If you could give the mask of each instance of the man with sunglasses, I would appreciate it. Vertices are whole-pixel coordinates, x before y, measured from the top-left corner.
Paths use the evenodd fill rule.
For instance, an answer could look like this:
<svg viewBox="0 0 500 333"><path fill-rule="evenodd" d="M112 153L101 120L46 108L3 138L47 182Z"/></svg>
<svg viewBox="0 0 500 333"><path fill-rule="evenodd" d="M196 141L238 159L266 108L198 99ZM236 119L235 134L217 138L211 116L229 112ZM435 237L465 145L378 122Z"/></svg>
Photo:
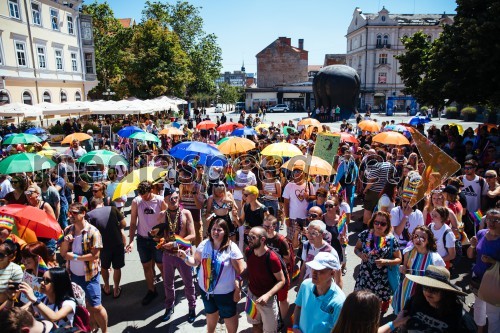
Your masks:
<svg viewBox="0 0 500 333"><path fill-rule="evenodd" d="M142 181L138 186L138 191L139 195L132 201L131 210L131 218L129 232L129 242L126 248L127 253L133 251L133 243L137 232L137 248L143 268L148 291L142 301L142 305L147 305L152 302L154 298L158 295L154 285L154 262L163 276L162 259L162 251L156 248L156 242L150 238L148 234L157 223L160 217L160 212L168 207L161 196L152 193L152 183L147 181Z"/></svg>
<svg viewBox="0 0 500 333"><path fill-rule="evenodd" d="M305 225L307 214L308 201L314 198L315 193L314 188L310 183L305 180L304 169L304 162L298 161L292 166L292 181L286 185L283 191L284 204L283 205L286 225L287 227L287 238L293 244L294 248L299 247L299 238L301 230Z"/></svg>
<svg viewBox="0 0 500 333"><path fill-rule="evenodd" d="M196 307L196 296L191 267L186 264L177 254L178 245L173 237L177 235L188 241L193 242L195 239L195 228L191 212L187 209L181 208L179 202L180 197L177 191L169 189L165 189L164 196L164 201L167 205L167 209L161 212L158 221L167 225L164 234L165 242L161 247L163 259L163 271L165 295L165 306L166 310L162 320L167 321L169 320L174 311L175 299L175 289L174 285L175 271L177 269L182 279L184 286L184 292L189 305L188 320L189 323L193 323L196 318L195 305ZM173 226L174 230L170 229Z"/></svg>
<svg viewBox="0 0 500 333"><path fill-rule="evenodd" d="M337 251L331 246L329 242L325 240L326 224L322 220L317 219L310 222L307 228L303 228L308 240L303 243L302 260L305 265L302 264L299 281L303 281L303 280L311 277L311 268L306 264L311 261L312 261L317 254L321 252L326 252L330 253L335 257L337 262L340 262ZM334 279L337 285L341 288L343 287L341 269L340 264L334 273Z"/></svg>
<svg viewBox="0 0 500 333"><path fill-rule="evenodd" d="M413 193L405 189L401 197L400 205L392 209L390 213L391 219L391 224L394 229L395 237L398 237L401 251L402 251L406 248L407 244L410 240L410 235L412 235L414 230L417 226L424 225L424 219L421 211L411 205L411 201L414 197Z"/></svg>

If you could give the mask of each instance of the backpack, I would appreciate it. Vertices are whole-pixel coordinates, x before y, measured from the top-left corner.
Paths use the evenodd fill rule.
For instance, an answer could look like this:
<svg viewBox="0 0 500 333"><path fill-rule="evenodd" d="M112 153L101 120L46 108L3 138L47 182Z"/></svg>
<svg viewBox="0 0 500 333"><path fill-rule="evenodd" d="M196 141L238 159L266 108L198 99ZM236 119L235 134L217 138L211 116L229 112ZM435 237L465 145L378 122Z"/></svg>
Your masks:
<svg viewBox="0 0 500 333"><path fill-rule="evenodd" d="M285 277L285 285L289 284L289 280L290 282L287 266L282 257L272 249L268 248L268 252L267 250L265 254L266 263L266 267L270 275L272 276L273 280L277 281L275 277L273 272L271 271L270 254L272 252L277 256L280 262L281 270L282 270ZM246 252L246 256L248 259L249 255L254 254L253 250L250 250Z"/></svg>
<svg viewBox="0 0 500 333"><path fill-rule="evenodd" d="M281 234L277 234L278 238L281 242L285 242L287 244L289 252L290 261L289 263L285 263L287 272L290 279L293 275L295 266L295 255L293 247L291 243L287 240L285 236ZM280 253L276 253L280 259L281 259Z"/></svg>
<svg viewBox="0 0 500 333"><path fill-rule="evenodd" d="M80 305L77 305L76 308L73 321L73 327L76 327L85 332L89 332L93 329L91 329L90 320L90 314L88 310L84 307Z"/></svg>
<svg viewBox="0 0 500 333"><path fill-rule="evenodd" d="M461 241L456 238L455 239L455 245L456 255L455 259L451 260L451 262L455 265L459 263L463 255L462 246L462 245ZM444 233L442 238L443 244L447 252L449 252L448 251L446 247L446 238L447 234L452 233L453 235L453 231L450 229L446 229Z"/></svg>

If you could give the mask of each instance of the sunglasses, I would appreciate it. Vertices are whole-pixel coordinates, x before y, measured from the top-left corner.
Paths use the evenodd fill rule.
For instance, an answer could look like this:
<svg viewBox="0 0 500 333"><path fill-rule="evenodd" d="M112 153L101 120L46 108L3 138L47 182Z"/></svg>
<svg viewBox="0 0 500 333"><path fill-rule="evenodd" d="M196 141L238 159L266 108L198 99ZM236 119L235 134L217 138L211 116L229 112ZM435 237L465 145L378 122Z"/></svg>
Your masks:
<svg viewBox="0 0 500 333"><path fill-rule="evenodd" d="M374 221L374 225L376 226L380 226L385 227L387 226L387 222L383 221Z"/></svg>
<svg viewBox="0 0 500 333"><path fill-rule="evenodd" d="M319 194L316 196L321 197L326 197L326 195L324 194Z"/></svg>
<svg viewBox="0 0 500 333"><path fill-rule="evenodd" d="M326 204L325 203L325 208L332 208L338 205Z"/></svg>
<svg viewBox="0 0 500 333"><path fill-rule="evenodd" d="M315 237L319 236L320 234L319 232L315 231L307 231L310 236Z"/></svg>
<svg viewBox="0 0 500 333"><path fill-rule="evenodd" d="M277 224L271 224L273 225L265 226L267 225L262 225L263 228L267 230L270 230L275 229L276 225Z"/></svg>
<svg viewBox="0 0 500 333"><path fill-rule="evenodd" d="M214 186L214 187L218 188L222 188L226 187L222 184L217 184L215 185Z"/></svg>
<svg viewBox="0 0 500 333"><path fill-rule="evenodd" d="M414 235L413 236L413 240L421 240L419 241L423 242L427 241L427 238L423 236L416 234Z"/></svg>
<svg viewBox="0 0 500 333"><path fill-rule="evenodd" d="M318 218L319 215L314 213L311 213L306 216L309 218Z"/></svg>
<svg viewBox="0 0 500 333"><path fill-rule="evenodd" d="M34 194L32 193L37 193L33 191L28 191L30 190L24 192L24 194L28 196Z"/></svg>
<svg viewBox="0 0 500 333"><path fill-rule="evenodd" d="M41 284L42 281L45 285L52 283L52 279L48 278L38 278L38 280Z"/></svg>
<svg viewBox="0 0 500 333"><path fill-rule="evenodd" d="M81 213L78 211L70 211L68 212L72 215L77 215Z"/></svg>
<svg viewBox="0 0 500 333"><path fill-rule="evenodd" d="M493 223L499 223L500 219L496 218L486 218L486 220L485 218L486 222Z"/></svg>
<svg viewBox="0 0 500 333"><path fill-rule="evenodd" d="M246 197L250 195L249 193L243 193L242 196Z"/></svg>
<svg viewBox="0 0 500 333"><path fill-rule="evenodd" d="M252 241L256 239L258 239L258 237L256 236L251 235L247 235L247 240L252 240Z"/></svg>
<svg viewBox="0 0 500 333"><path fill-rule="evenodd" d="M441 290L440 289L426 286L423 286L423 291L433 294L436 294L441 292Z"/></svg>
<svg viewBox="0 0 500 333"><path fill-rule="evenodd" d="M492 175L489 175L485 176L485 178L496 178L496 176Z"/></svg>
<svg viewBox="0 0 500 333"><path fill-rule="evenodd" d="M173 178L169 178L168 181L172 181L172 182L176 180Z"/></svg>
<svg viewBox="0 0 500 333"><path fill-rule="evenodd" d="M95 193L101 191L101 189L93 189L94 194Z"/></svg>

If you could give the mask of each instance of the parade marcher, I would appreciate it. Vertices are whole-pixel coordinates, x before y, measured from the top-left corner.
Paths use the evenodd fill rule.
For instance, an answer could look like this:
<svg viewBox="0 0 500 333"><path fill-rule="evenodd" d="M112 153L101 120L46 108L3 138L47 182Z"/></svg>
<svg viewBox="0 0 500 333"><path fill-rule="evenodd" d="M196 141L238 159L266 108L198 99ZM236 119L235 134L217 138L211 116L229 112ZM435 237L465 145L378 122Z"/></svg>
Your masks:
<svg viewBox="0 0 500 333"><path fill-rule="evenodd" d="M168 208L161 212L158 221L166 224L164 237L165 243L160 247L163 251L163 269L165 296L165 313L162 319L164 321L168 321L174 312L175 298L175 291L174 284L175 270L177 269L183 281L185 297L188 301L188 322L193 323L196 318L195 305L196 307L196 297L191 268L177 255L178 249L175 236L179 236L189 242L194 241L195 237L195 229L192 216L189 210L185 209L179 205L180 198L177 192L166 189L164 193L164 200Z"/></svg>
<svg viewBox="0 0 500 333"><path fill-rule="evenodd" d="M345 299L345 295L341 289L334 281L335 272L339 271L340 265L337 257L331 253L327 252L319 252L312 261L305 263L312 271L311 277L302 282L295 301L294 320L293 326L294 332L313 333L329 333L335 325L340 314Z"/></svg>
<svg viewBox="0 0 500 333"><path fill-rule="evenodd" d="M35 184L33 184L28 187L25 192L28 201L28 205L39 208L40 210L44 211L47 215L51 216L57 221L54 210L53 209L50 204L44 201L41 195L41 191L40 187Z"/></svg>
<svg viewBox="0 0 500 333"><path fill-rule="evenodd" d="M47 248L45 244L39 241L27 244L21 251L21 262L24 266L25 272L29 273L34 276L41 277L43 276L44 270L39 267L41 263L45 263L49 267L54 267L56 263L54 263L49 260L49 256Z"/></svg>
<svg viewBox="0 0 500 333"><path fill-rule="evenodd" d="M459 297L466 295L450 283L450 272L444 267L431 265L426 268L424 276L412 275L408 274L406 277L417 284L415 293L407 302L405 308L406 315L410 317L402 331L404 332L425 331L432 332L453 333L451 332L466 333L477 332L477 328L469 314L464 309Z"/></svg>
<svg viewBox="0 0 500 333"><path fill-rule="evenodd" d="M282 191L281 184L275 176L275 170L271 169L267 169L263 172L265 177L261 184L260 194L262 195L262 202L265 206L269 208L269 212L276 217L278 217L279 207L279 200L277 200L281 197ZM279 228L279 225L276 227Z"/></svg>
<svg viewBox="0 0 500 333"><path fill-rule="evenodd" d="M486 200L484 205L486 209L490 209L495 208L500 197L500 184L498 180L497 172L494 170L487 170L484 177L486 181L488 189L487 195L484 199Z"/></svg>
<svg viewBox="0 0 500 333"><path fill-rule="evenodd" d="M342 149L343 153L340 163L338 167L337 172L333 186L334 188L338 184L342 185L342 189L346 191L346 198L351 210L351 212L354 207L354 195L356 191L356 181L358 177L359 170L357 165L353 157L350 149L345 147Z"/></svg>
<svg viewBox="0 0 500 333"><path fill-rule="evenodd" d="M479 230L476 235L470 239L471 246L467 249L467 256L472 259L476 258L472 271L472 277L471 286L475 295L474 312L474 319L478 327L478 331L482 333L486 324L486 317L488 320L488 332L498 332L500 329L500 308L498 304L494 305L480 299L477 294L483 277L486 271L491 267L500 261L500 210L496 209L492 209L486 212L486 221L487 229Z"/></svg>
<svg viewBox="0 0 500 333"><path fill-rule="evenodd" d="M219 181L213 185L212 195L207 199L206 217L209 217L212 213L216 215L211 222L216 218L222 218L227 222L229 230L229 237L234 241L236 241L236 231L238 226L238 222L237 207L232 195L229 191L226 190L226 187L223 181Z"/></svg>
<svg viewBox="0 0 500 333"><path fill-rule="evenodd" d="M102 236L103 247L100 253L101 265L101 273L104 284L102 292L106 295L111 295L109 280L109 270L113 265L113 281L114 283L113 294L114 299L120 297L121 293L120 281L121 279L121 270L125 265L125 237L122 231L126 226L126 222L124 216L120 213L116 207L110 206L105 207L102 198L94 198L90 203L91 210L87 215L89 222L99 230Z"/></svg>
<svg viewBox="0 0 500 333"><path fill-rule="evenodd" d="M248 234L249 230L254 227L258 226L262 226L264 219L268 214L268 208L259 202L258 199L259 189L255 186L248 186L244 188L242 196L243 196L243 207L239 218L242 225L243 224L245 228L245 234Z"/></svg>
<svg viewBox="0 0 500 333"><path fill-rule="evenodd" d="M423 276L426 268L430 265L439 266L446 266L442 258L437 252L437 248L436 241L432 232L427 226L417 226L414 230L411 237L412 241L411 246L407 247L403 252L403 262L400 268L400 273L404 275L409 274ZM395 315L404 309L405 302L414 294L415 286L411 280L404 279L400 284L398 289L395 294L392 303Z"/></svg>
<svg viewBox="0 0 500 333"><path fill-rule="evenodd" d="M398 238L398 242L401 250L404 250L408 242L411 241L410 237L417 226L424 225L423 213L418 209L411 205L412 195L407 194L407 192L403 192L399 206L393 208L390 212L391 220L391 224L393 228L394 235Z"/></svg>
<svg viewBox="0 0 500 333"><path fill-rule="evenodd" d="M467 202L466 213L464 210L464 225L466 233L473 236L474 230L474 222L470 216L482 208L483 200L488 193L488 186L484 178L477 175L476 172L478 164L474 159L465 161L464 171L465 175L459 177L463 184L462 192L464 193Z"/></svg>
<svg viewBox="0 0 500 333"><path fill-rule="evenodd" d="M449 268L451 260L455 259L456 255L455 241L455 237L453 232L449 226L444 222L448 220L450 214L448 208L444 207L437 207L431 212L432 222L429 226L429 228L432 232L436 240L437 247L437 251L446 263L446 267Z"/></svg>
<svg viewBox="0 0 500 333"><path fill-rule="evenodd" d="M56 220L59 220L59 217L61 209L61 199L58 191L52 184L48 175L44 174L39 174L35 176L35 183L40 187L42 200L50 205L53 210Z"/></svg>
<svg viewBox="0 0 500 333"><path fill-rule="evenodd" d="M152 194L152 182L144 181L138 184L138 191L139 195L132 201L131 210L131 216L129 232L129 241L126 247L126 252L131 252L133 248L133 243L137 232L137 248L143 268L148 291L142 302L143 305L149 305L158 294L154 285L154 265L156 265L163 275L162 260L162 252L156 248L156 244L154 240L149 237L149 233L153 227L157 224L160 216L160 212L166 209L166 204L161 196Z"/></svg>
<svg viewBox="0 0 500 333"><path fill-rule="evenodd" d="M80 203L74 203L69 206L70 220L73 223L64 230L64 241L62 242L60 252L62 257L67 260L71 274L71 281L79 285L85 291L85 295L87 306L91 316L103 333L107 332L108 317L106 309L102 306L101 295L99 257L102 246L102 239L99 230L85 220L85 215L88 209Z"/></svg>
<svg viewBox="0 0 500 333"><path fill-rule="evenodd" d="M183 165L179 171L180 187L179 185L180 195L180 202L184 208L190 211L194 222L195 234L195 238L192 243L197 246L203 240L203 229L201 217L201 209L205 201L204 193L205 189L197 182L195 182L196 170Z"/></svg>
<svg viewBox="0 0 500 333"><path fill-rule="evenodd" d="M25 194L25 192L28 186L27 179L24 176L18 175L12 177L11 181L10 181L14 190L10 192L5 195L4 199L7 204L17 204L26 205L28 204L28 200Z"/></svg>
<svg viewBox="0 0 500 333"><path fill-rule="evenodd" d="M382 314L387 312L393 292L389 283L388 272L387 266L399 265L401 262L401 254L398 239L392 233L391 219L389 214L385 212L376 212L371 219L369 225L369 229L361 232L354 251L356 255L362 259L360 270L356 279L355 290L367 289L373 292L379 297L381 304L381 310Z"/></svg>
<svg viewBox="0 0 500 333"><path fill-rule="evenodd" d="M247 259L248 293L247 297L253 302L257 309L257 314L254 320L247 315L247 319L248 323L252 324L254 332L277 332L277 325L278 307L274 297L280 289L284 287L286 281L281 265L280 260L276 254L266 246L267 234L264 228L260 227L253 227L247 235L249 246L245 252Z"/></svg>
<svg viewBox="0 0 500 333"><path fill-rule="evenodd" d="M18 251L17 247L11 240L0 243L0 304L2 304L8 299L12 300L12 297L9 297L6 291L8 291L8 282L10 281L18 283L22 282L23 276L23 272L21 267L17 264L13 262L16 256L16 252Z"/></svg>
<svg viewBox="0 0 500 333"><path fill-rule="evenodd" d="M187 255L185 251L179 250L178 256L189 266L197 266L201 264L201 268L198 272L198 282L205 309L207 320L207 332L214 333L219 318L224 320L228 333L236 333L238 326L237 304L241 297L241 281L237 278L244 270L246 266L243 256L236 243L232 242L229 238L229 231L228 222L224 219L220 218L216 218L213 222L208 238L203 241L197 248L193 257Z"/></svg>

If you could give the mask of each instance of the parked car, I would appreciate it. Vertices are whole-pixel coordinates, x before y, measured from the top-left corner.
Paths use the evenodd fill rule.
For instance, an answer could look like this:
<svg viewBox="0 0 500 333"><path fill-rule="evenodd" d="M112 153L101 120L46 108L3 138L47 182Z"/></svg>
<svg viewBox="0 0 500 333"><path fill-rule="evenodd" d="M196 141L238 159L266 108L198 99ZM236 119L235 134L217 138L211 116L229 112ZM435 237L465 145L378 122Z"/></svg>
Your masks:
<svg viewBox="0 0 500 333"><path fill-rule="evenodd" d="M289 107L285 104L278 104L274 106L269 108L268 111L269 112L271 113L276 112L289 112Z"/></svg>
<svg viewBox="0 0 500 333"><path fill-rule="evenodd" d="M213 112L217 113L221 113L224 112L222 105L218 105L215 107L215 111Z"/></svg>
<svg viewBox="0 0 500 333"><path fill-rule="evenodd" d="M245 102L237 102L235 106L235 111L239 112L243 110L245 110L246 104L245 106Z"/></svg>

